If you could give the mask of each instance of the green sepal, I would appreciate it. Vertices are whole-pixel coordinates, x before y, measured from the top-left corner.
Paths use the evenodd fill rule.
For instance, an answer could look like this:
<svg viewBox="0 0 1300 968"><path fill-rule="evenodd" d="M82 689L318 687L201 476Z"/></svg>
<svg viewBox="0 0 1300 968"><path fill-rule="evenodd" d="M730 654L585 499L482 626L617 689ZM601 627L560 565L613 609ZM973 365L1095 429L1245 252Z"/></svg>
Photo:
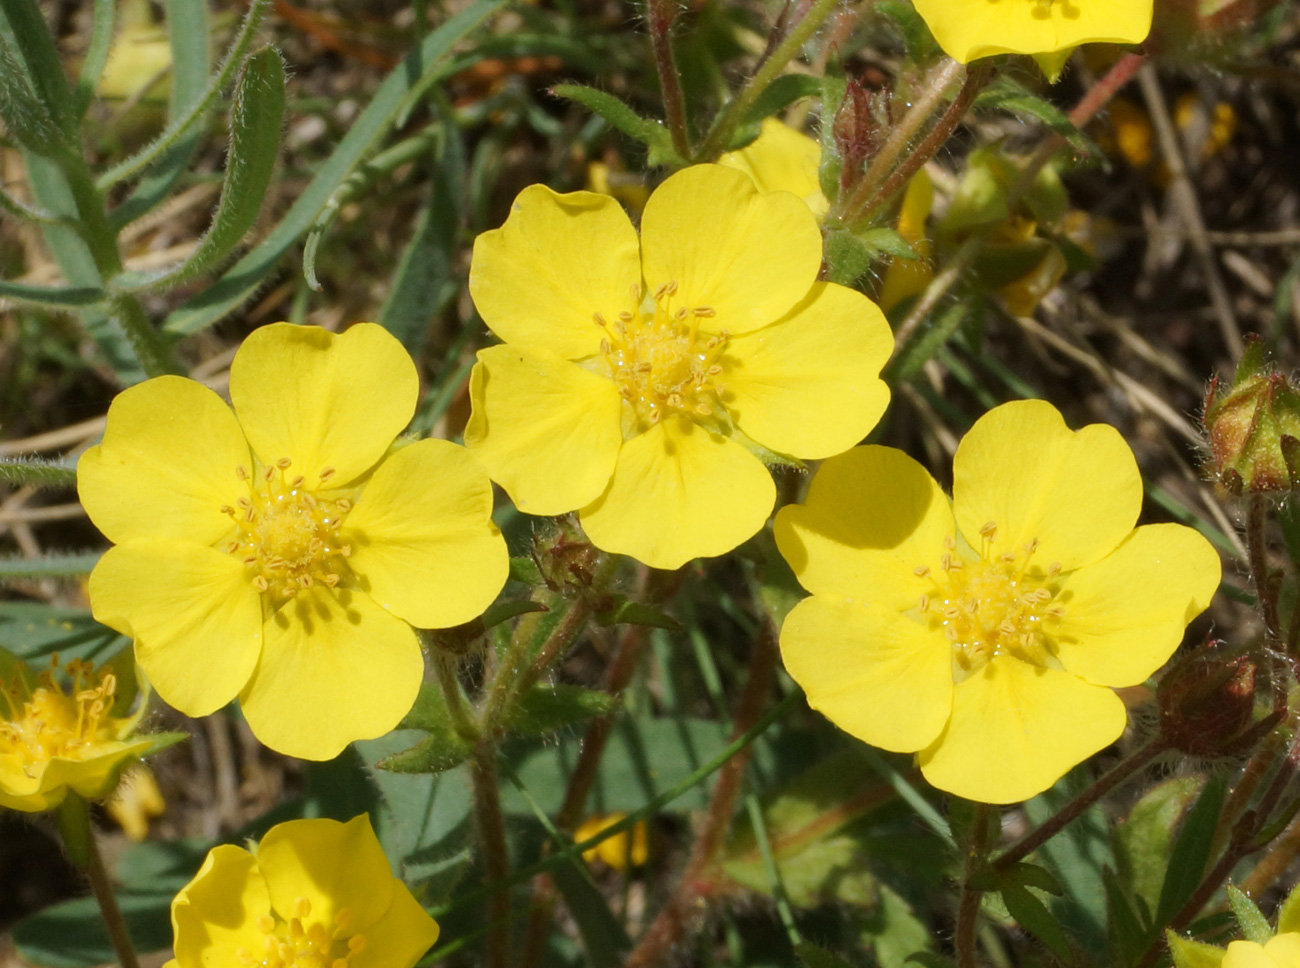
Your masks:
<svg viewBox="0 0 1300 968"><path fill-rule="evenodd" d="M1032 55L1034 60L1050 84L1055 84L1059 79L1065 66L1073 52L1074 48L1070 47L1065 49L1048 53L1037 53Z"/></svg>
<svg viewBox="0 0 1300 968"><path fill-rule="evenodd" d="M1279 909L1277 928L1278 933L1300 933L1300 884L1286 896Z"/></svg>
<svg viewBox="0 0 1300 968"><path fill-rule="evenodd" d="M1230 906L1246 939L1262 946L1272 938L1274 933L1267 920L1252 899L1237 887L1229 884L1226 891Z"/></svg>
<svg viewBox="0 0 1300 968"><path fill-rule="evenodd" d="M531 556L512 556L509 561L509 579L515 581L530 585L540 585L544 582L541 569Z"/></svg>
<svg viewBox="0 0 1300 968"><path fill-rule="evenodd" d="M1200 942L1183 938L1172 931L1166 931L1166 940L1176 968L1219 968L1226 953L1225 949L1219 948Z"/></svg>
<svg viewBox="0 0 1300 968"><path fill-rule="evenodd" d="M505 718L506 724L511 731L526 735L544 735L597 716L605 715L617 709L619 701L608 693L567 684L539 684L517 697Z"/></svg>
<svg viewBox="0 0 1300 968"><path fill-rule="evenodd" d="M137 754L143 759L154 755L168 748L191 738L189 732L174 731L170 732L140 734L134 739L141 740L148 739L151 743Z"/></svg>
<svg viewBox="0 0 1300 968"><path fill-rule="evenodd" d="M840 192L843 161L834 136L833 123L824 123L821 127L820 137L822 152L818 175L819 185L824 196L833 203L837 200ZM848 85L844 77L828 73L822 80L821 95L823 118L831 119L835 118L847 94Z"/></svg>
<svg viewBox="0 0 1300 968"><path fill-rule="evenodd" d="M609 626L617 624L629 624L664 629L670 631L680 631L682 627L680 622L660 610L645 604L620 598L596 613L594 617L597 623L603 626Z"/></svg>

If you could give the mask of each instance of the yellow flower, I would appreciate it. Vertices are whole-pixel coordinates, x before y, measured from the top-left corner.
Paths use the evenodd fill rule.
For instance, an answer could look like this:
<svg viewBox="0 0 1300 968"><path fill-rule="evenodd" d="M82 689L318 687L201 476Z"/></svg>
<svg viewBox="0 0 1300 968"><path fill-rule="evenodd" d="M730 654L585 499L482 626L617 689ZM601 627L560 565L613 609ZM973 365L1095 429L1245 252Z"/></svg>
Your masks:
<svg viewBox="0 0 1300 968"><path fill-rule="evenodd" d="M1263 945L1250 941L1239 940L1229 943L1219 968L1300 968L1300 933L1282 933L1274 936Z"/></svg>
<svg viewBox="0 0 1300 968"><path fill-rule="evenodd" d="M648 827L645 820L639 820L630 830L613 835L602 841L596 846L583 852L583 858L589 865L598 859L614 870L621 871L644 866L648 859ZM597 815L590 817L581 824L574 835L574 842L581 843L593 837L626 818L626 813L617 812L605 815Z"/></svg>
<svg viewBox="0 0 1300 968"><path fill-rule="evenodd" d="M824 218L830 205L822 191L819 178L821 147L817 141L771 117L763 120L758 138L745 147L722 155L718 160L718 164L748 173L760 192L787 191L803 199L819 221Z"/></svg>
<svg viewBox="0 0 1300 968"><path fill-rule="evenodd" d="M922 294L927 288L933 276L933 269L930 261L932 248L930 240L926 236L926 223L933 204L933 188L931 176L922 168L909 180L900 209L897 226L898 233L914 250L920 258L913 260L897 258L892 260L887 270L879 299L882 310L888 312L906 299Z"/></svg>
<svg viewBox="0 0 1300 968"><path fill-rule="evenodd" d="M67 665L68 689L56 681L52 668L35 677L29 674L25 666L5 653L0 653L0 807L27 812L47 811L59 805L70 790L88 799L105 795L113 789L123 768L162 745L166 745L178 738L174 734L157 737L131 737L140 715L122 718L111 715L117 679L107 668L95 672L89 664L75 660Z"/></svg>
<svg viewBox="0 0 1300 968"><path fill-rule="evenodd" d="M105 805L106 811L118 824L132 842L142 842L148 837L150 819L162 816L166 809L166 802L150 769L142 764L125 773L109 801Z"/></svg>
<svg viewBox="0 0 1300 968"><path fill-rule="evenodd" d="M491 522L491 485L466 450L443 440L424 440L389 449L412 415L419 390L415 367L399 343L378 325L360 324L337 336L317 328L277 324L251 333L231 364L230 391L235 413L209 388L180 377L158 377L122 392L111 405L103 443L83 454L78 467L79 494L92 521L114 543L90 576L89 591L95 618L135 639L136 658L163 699L189 716L207 715L239 696L244 714L258 739L282 753L311 759L333 758L351 741L384 735L411 709L423 675L423 655L412 627L446 627L469 621L491 602L504 583L509 564L503 540Z"/></svg>
<svg viewBox="0 0 1300 968"><path fill-rule="evenodd" d="M868 445L827 461L812 482L806 505L785 507L776 519L776 543L811 596L798 604L785 620L780 643L787 670L804 689L811 704L847 732L887 751L917 752L922 773L936 787L971 800L1008 804L1043 792L1073 766L1117 739L1126 723L1125 707L1112 689L1140 684L1165 662L1180 643L1186 624L1207 606L1221 578L1218 556L1204 538L1184 525L1160 524L1134 528L1143 496L1139 470L1123 438L1109 425L1091 425L1072 433L1054 407L1042 401L1023 401L1001 406L980 418L955 454L952 503L922 466L898 450Z"/></svg>
<svg viewBox="0 0 1300 968"><path fill-rule="evenodd" d="M1085 43L1106 42L1129 44L1141 43L1150 31L1154 0L913 0L913 4L945 52L961 63L1001 53L1042 54L1065 50Z"/></svg>
<svg viewBox="0 0 1300 968"><path fill-rule="evenodd" d="M212 968L225 965L275 968L411 968L436 941L440 929L393 872L365 814L344 823L328 819L293 820L273 827L262 839L254 854L233 844L212 848L197 876L178 893L171 906L175 956L163 968Z"/></svg>
<svg viewBox="0 0 1300 968"><path fill-rule="evenodd" d="M655 191L645 207L640 242L628 217L611 198L584 192L560 195L538 184L521 191L504 226L478 236L468 282L479 313L504 344L481 350L470 381L473 410L464 440L523 512L548 516L578 509L589 540L606 551L630 555L656 568L673 569L695 557L725 554L758 531L772 509L776 490L759 454L818 459L842 452L868 433L887 405L888 389L876 376L891 351L892 337L878 308L855 290L816 280L822 257L821 235L807 205L783 191L762 195L747 176L720 166L703 164L676 173Z"/></svg>

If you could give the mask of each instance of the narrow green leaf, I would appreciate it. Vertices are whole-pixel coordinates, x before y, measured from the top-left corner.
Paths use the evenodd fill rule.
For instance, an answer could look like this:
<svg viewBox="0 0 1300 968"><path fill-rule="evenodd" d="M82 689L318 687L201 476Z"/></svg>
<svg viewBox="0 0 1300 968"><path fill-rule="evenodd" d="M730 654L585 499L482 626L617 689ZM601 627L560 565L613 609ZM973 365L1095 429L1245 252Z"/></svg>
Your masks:
<svg viewBox="0 0 1300 968"><path fill-rule="evenodd" d="M94 0L91 37L72 98L72 109L74 117L80 122L91 102L107 61L113 40L115 0Z"/></svg>
<svg viewBox="0 0 1300 968"><path fill-rule="evenodd" d="M1021 120L1037 120L1064 137L1075 149L1085 153L1090 153L1090 142L1069 119L1067 114L1050 102L1023 89L1024 93L1009 94L998 90L986 91L974 101L975 110L995 108L1009 112Z"/></svg>
<svg viewBox="0 0 1300 968"><path fill-rule="evenodd" d="M906 960L909 963L915 963L920 965L924 968L953 968L954 962L950 959L936 953L923 951L910 954Z"/></svg>
<svg viewBox="0 0 1300 968"><path fill-rule="evenodd" d="M1114 872L1106 868L1103 872L1103 881L1106 893L1109 930L1108 934L1117 964L1126 966L1135 964L1149 945L1148 927L1144 925L1140 915L1120 884Z"/></svg>
<svg viewBox="0 0 1300 968"><path fill-rule="evenodd" d="M901 32L909 59L914 62L922 61L937 50L937 46L925 22L910 3L906 3L901 0L879 0L874 4L873 11L884 16L895 23Z"/></svg>
<svg viewBox="0 0 1300 968"><path fill-rule="evenodd" d="M1230 906L1246 939L1260 945L1264 944L1275 935L1267 920L1251 898L1234 885L1228 884L1226 891Z"/></svg>
<svg viewBox="0 0 1300 968"><path fill-rule="evenodd" d="M211 225L196 249L183 264L159 274L123 273L114 280L114 285L126 289L165 289L180 285L206 272L234 248L257 220L276 162L285 103L285 72L280 55L273 48L263 48L248 56L238 78L232 112L230 142L221 197Z"/></svg>
<svg viewBox="0 0 1300 968"><path fill-rule="evenodd" d="M1212 775L1207 781L1196 803L1187 814L1172 851L1160 894L1154 924L1162 926L1168 924L1173 915L1189 900L1204 876L1209 860L1214 836L1226 793L1226 781L1220 775Z"/></svg>
<svg viewBox="0 0 1300 968"><path fill-rule="evenodd" d="M774 115L801 98L819 96L822 90L822 79L816 76L804 74L786 74L778 77L767 86L751 106L742 123L746 124L757 123L770 116Z"/></svg>
<svg viewBox="0 0 1300 968"><path fill-rule="evenodd" d="M0 483L12 486L30 486L56 488L71 488L76 486L76 475L75 468L58 462L32 458L20 458L16 459L0 458Z"/></svg>
<svg viewBox="0 0 1300 968"><path fill-rule="evenodd" d="M1025 887L1033 887L1051 895L1060 896L1064 893L1062 886L1054 875L1043 867L1025 862L1020 862L1001 872L1003 882Z"/></svg>
<svg viewBox="0 0 1300 968"><path fill-rule="evenodd" d="M544 685L540 683L518 697L506 716L506 724L512 731L527 735L543 735L594 717L611 713L618 705L618 700L604 692L567 684Z"/></svg>
<svg viewBox="0 0 1300 968"><path fill-rule="evenodd" d="M822 158L818 173L819 184L823 194L833 204L839 197L843 161L834 136L833 120L839 111L847 94L847 82L843 77L828 73L822 80L822 117L832 123L822 123L820 137L822 152Z"/></svg>
<svg viewBox="0 0 1300 968"><path fill-rule="evenodd" d="M908 241L895 230L887 227L879 227L864 231L859 235L863 242L876 251L893 257L913 261L919 260L920 256Z"/></svg>
<svg viewBox="0 0 1300 968"><path fill-rule="evenodd" d="M75 555L53 556L31 559L16 557L0 557L0 583L15 580L48 577L71 577L89 574L93 569L101 556L97 553Z"/></svg>
<svg viewBox="0 0 1300 968"><path fill-rule="evenodd" d="M672 146L671 134L660 121L643 118L619 98L594 88L573 84L561 84L552 88L550 92L557 96L578 102L603 118L615 128L632 138L644 144L661 159L672 159L679 164L684 162L676 156Z"/></svg>
<svg viewBox="0 0 1300 968"><path fill-rule="evenodd" d="M1072 956L1068 941L1060 925L1042 902L1025 887L1017 886L1008 886L1003 888L1001 895L1009 913L1022 927L1045 945L1062 961L1071 962Z"/></svg>
<svg viewBox="0 0 1300 968"><path fill-rule="evenodd" d="M41 208L25 204L0 188L0 208L19 218L35 223L45 225L58 225L70 227L75 227L76 223L71 220L57 216Z"/></svg>
<svg viewBox="0 0 1300 968"><path fill-rule="evenodd" d="M0 280L0 297L23 303L38 305L59 309L66 309L93 306L107 301L107 294L100 289L88 287L54 287L38 286Z"/></svg>
<svg viewBox="0 0 1300 968"><path fill-rule="evenodd" d="M31 87L20 56L6 36L0 32L0 117L9 135L25 149L48 156L53 155L65 148L64 138L49 110Z"/></svg>
<svg viewBox="0 0 1300 968"><path fill-rule="evenodd" d="M422 75L436 70L455 44L503 5L504 0L477 0L433 32L387 76L364 111L353 121L348 133L273 231L218 281L167 317L166 330L177 335L195 333L226 315L254 293L296 240L308 231L333 194L390 123L404 95Z"/></svg>
<svg viewBox="0 0 1300 968"><path fill-rule="evenodd" d="M632 946L629 937L602 894L583 873L576 859L573 863L557 865L551 872L551 876L577 926L586 954L586 963L594 968L620 968Z"/></svg>
<svg viewBox="0 0 1300 968"><path fill-rule="evenodd" d="M5 0L0 6L0 24L6 25L15 50L22 64L22 73L53 124L66 136L72 133L71 95L62 63L39 6L34 0Z"/></svg>
<svg viewBox="0 0 1300 968"><path fill-rule="evenodd" d="M630 624L664 629L668 631L679 631L682 627L680 622L656 608L638 602L622 599L595 615L595 619L600 625Z"/></svg>
<svg viewBox="0 0 1300 968"><path fill-rule="evenodd" d="M795 947L795 952L804 968L854 968L852 963L826 949L805 940Z"/></svg>
<svg viewBox="0 0 1300 968"><path fill-rule="evenodd" d="M965 303L956 303L936 316L932 316L914 332L913 336L899 350L886 369L886 378L890 383L910 381L926 362L936 354L957 332L969 312Z"/></svg>

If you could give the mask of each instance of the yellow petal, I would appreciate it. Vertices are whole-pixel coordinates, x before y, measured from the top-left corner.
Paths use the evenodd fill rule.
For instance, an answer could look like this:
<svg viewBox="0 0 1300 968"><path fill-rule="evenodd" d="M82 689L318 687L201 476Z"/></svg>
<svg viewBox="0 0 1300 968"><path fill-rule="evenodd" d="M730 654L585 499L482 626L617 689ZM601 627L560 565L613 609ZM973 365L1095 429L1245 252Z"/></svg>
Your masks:
<svg viewBox="0 0 1300 968"><path fill-rule="evenodd" d="M832 283L815 283L808 297L781 321L730 341L723 363L724 402L735 424L752 439L777 452L807 459L820 459L842 453L862 440L882 415L889 401L889 389L877 376L893 349L892 333L879 309L861 293Z"/></svg>
<svg viewBox="0 0 1300 968"><path fill-rule="evenodd" d="M872 745L896 752L914 752L930 744L941 732L950 715L953 689L951 648L943 636L899 613L818 595L800 602L788 615L781 630L780 645L785 668L806 693L809 704L847 732Z"/></svg>
<svg viewBox="0 0 1300 968"><path fill-rule="evenodd" d="M350 912L344 936L363 933L380 921L392 902L395 881L392 870L365 813L345 823L326 818L292 820L275 826L263 836L257 851L257 863L267 883L271 905L285 921L292 917L299 897L310 903L310 920L331 928L340 909Z"/></svg>
<svg viewBox="0 0 1300 968"><path fill-rule="evenodd" d="M1287 968L1298 962L1282 962L1271 957L1264 947L1253 941L1236 940L1229 943L1219 968Z"/></svg>
<svg viewBox="0 0 1300 968"><path fill-rule="evenodd" d="M58 757L51 759L41 782L46 788L69 787L87 799L105 797L116 785L122 770L143 756L153 744L147 737L128 742L106 742L78 751L78 758Z"/></svg>
<svg viewBox="0 0 1300 968"><path fill-rule="evenodd" d="M414 365L403 346L380 325L359 323L338 336L317 327L281 323L259 328L247 337L231 365L230 391L235 412L255 453L265 465L289 457L294 473L306 476L310 483L327 467L335 470L330 486L344 486L371 468L412 418L418 394L418 380Z"/></svg>
<svg viewBox="0 0 1300 968"><path fill-rule="evenodd" d="M555 515L578 509L598 497L608 485L623 440L620 427L622 402L613 381L549 353L507 345L482 349L472 372L470 390L473 409L464 441L494 480L504 488L519 509L533 515Z"/></svg>
<svg viewBox="0 0 1300 968"><path fill-rule="evenodd" d="M593 543L606 551L628 555L654 568L675 569L694 558L716 556L728 552L756 533L763 525L775 502L775 487L765 466L738 442L709 432L688 420L671 417L623 445L608 491L581 512L580 522Z"/></svg>
<svg viewBox="0 0 1300 968"><path fill-rule="evenodd" d="M827 214L829 203L822 192L819 179L821 147L815 140L774 118L767 118L762 121L759 137L746 147L723 155L718 159L718 164L742 171L751 177L760 192L786 191L804 200L819 221Z"/></svg>
<svg viewBox="0 0 1300 968"><path fill-rule="evenodd" d="M530 185L519 194L503 227L480 234L475 241L469 276L469 291L482 318L496 335L517 347L554 353L565 359L578 359L598 353L602 333L592 320L595 313L612 322L620 312L634 310L638 301L630 291L641 283L638 239L630 221L614 198L589 192L559 194L542 185Z"/></svg>
<svg viewBox="0 0 1300 968"><path fill-rule="evenodd" d="M176 961L181 968L227 968L238 963L235 953L238 948L260 953L265 937L256 925L257 919L272 913L267 886L252 855L236 845L220 845L210 850L199 872L176 896L171 906Z"/></svg>
<svg viewBox="0 0 1300 968"><path fill-rule="evenodd" d="M208 715L232 700L253 673L262 646L262 605L241 561L214 549L176 541L142 540L115 546L102 557L89 578L89 595L95 619L135 639L135 656L159 695L172 706L190 716Z"/></svg>
<svg viewBox="0 0 1300 968"><path fill-rule="evenodd" d="M645 281L651 292L673 281L679 286L675 304L687 308L708 307L718 314L709 321L711 329L736 334L752 331L780 319L806 297L820 269L822 254L821 236L815 219L804 202L783 192L760 194L747 175L716 165L696 165L670 176L648 200L642 221L642 249Z"/></svg>
<svg viewBox="0 0 1300 968"><path fill-rule="evenodd" d="M381 463L346 520L339 538L354 549L349 563L364 589L379 604L402 619L423 628L443 628L472 620L491 603L504 585L509 568L506 544L491 520L494 494L486 474L466 449L444 440L422 440L399 450Z"/></svg>
<svg viewBox="0 0 1300 968"><path fill-rule="evenodd" d="M1209 605L1221 579L1220 558L1208 541L1192 529L1175 523L1139 527L1110 555L1068 576L1058 600L1065 611L1058 634L1052 638L1058 659L1068 671L1098 685L1121 687L1139 684L1165 663L1181 642L1186 625Z"/></svg>
<svg viewBox="0 0 1300 968"><path fill-rule="evenodd" d="M995 656L982 670L955 686L950 724L936 742L917 756L924 776L934 787L970 800L994 804L1024 801L1046 790L1075 765L1115 741L1123 731L1126 721L1124 705L1111 690L1090 684L1059 670L1037 667L1008 656Z"/></svg>
<svg viewBox="0 0 1300 968"><path fill-rule="evenodd" d="M990 521L998 526L989 554L1022 553L1023 546L1036 538L1039 543L1033 561L1044 568L1058 562L1066 572L1098 559L1113 551L1134 527L1142 502L1142 482L1133 454L1117 431L1108 425L1092 424L1072 433L1057 410L1045 401L1028 400L1004 404L984 415L964 437L954 457L954 511L960 529L975 548L980 546L979 530Z"/></svg>
<svg viewBox="0 0 1300 968"><path fill-rule="evenodd" d="M1281 968L1295 968L1300 965L1300 934L1292 933L1279 933L1265 943L1264 948L1265 953Z"/></svg>
<svg viewBox="0 0 1300 968"><path fill-rule="evenodd" d="M393 880L392 903L381 919L365 931L366 943L364 948L349 959L349 968L411 968L435 943L440 933L438 924L427 914L407 888L399 881Z"/></svg>
<svg viewBox="0 0 1300 968"><path fill-rule="evenodd" d="M327 589L318 585L299 594L266 622L263 655L240 699L243 712L256 737L267 746L286 755L313 760L332 759L354 740L375 738L392 730L413 705L423 674L423 657L413 630L359 590Z"/></svg>
<svg viewBox="0 0 1300 968"><path fill-rule="evenodd" d="M913 0L916 10L924 18L939 44L947 54L962 63L1000 53L1047 53L1092 42L1141 43L1150 31L1154 0L1092 0L1066 3L1042 2L991 3L987 0Z"/></svg>
<svg viewBox="0 0 1300 968"><path fill-rule="evenodd" d="M219 509L249 495L249 486L235 475L237 466L252 468L248 446L230 408L211 390L195 381L166 375L146 381L119 393L110 406L103 442L82 454L77 467L78 494L90 519L110 541L117 543L143 537L177 538L211 546L232 530L231 519Z"/></svg>
<svg viewBox="0 0 1300 968"><path fill-rule="evenodd" d="M804 587L815 594L845 597L902 610L915 606L920 596L933 588L933 579L915 573L921 567L938 573L945 539L955 533L949 500L923 466L899 450L877 446L862 446L826 461L814 476L804 505L787 505L777 513L774 529L778 548Z"/></svg>

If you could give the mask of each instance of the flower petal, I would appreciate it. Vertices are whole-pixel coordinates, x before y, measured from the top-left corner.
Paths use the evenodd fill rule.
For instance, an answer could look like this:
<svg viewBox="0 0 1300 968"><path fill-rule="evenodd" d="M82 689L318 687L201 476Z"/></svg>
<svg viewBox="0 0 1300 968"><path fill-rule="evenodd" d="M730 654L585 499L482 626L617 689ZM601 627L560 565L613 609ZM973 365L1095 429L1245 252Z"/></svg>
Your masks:
<svg viewBox="0 0 1300 968"><path fill-rule="evenodd" d="M877 306L860 293L832 283L815 283L807 298L779 322L731 340L723 360L724 403L735 424L754 441L780 453L807 459L820 459L842 453L862 440L883 414L889 400L889 388L877 376L894 348L891 330Z"/></svg>
<svg viewBox="0 0 1300 968"><path fill-rule="evenodd" d="M979 530L991 521L998 527L988 555L1019 551L1034 538L1039 542L1034 561L1045 567L1058 562L1066 572L1099 559L1113 551L1135 526L1142 499L1142 481L1132 452L1113 426L1092 424L1072 433L1057 410L1045 401L1027 400L1001 405L980 418L962 440L954 457L954 512L961 531L975 547L980 547Z"/></svg>
<svg viewBox="0 0 1300 968"><path fill-rule="evenodd" d="M752 331L780 319L806 297L820 269L822 254L821 233L810 210L800 199L783 192L761 194L746 174L716 165L694 165L671 176L649 197L642 220L642 257L645 281L651 292L670 282L678 283L678 304L686 308L709 307L718 314L708 322L713 330L737 334Z"/></svg>
<svg viewBox="0 0 1300 968"><path fill-rule="evenodd" d="M240 696L242 710L254 734L265 745L286 755L313 760L332 759L354 740L375 738L392 730L413 705L423 674L423 657L413 630L360 590L328 589L316 584L285 605L265 625L265 646L255 672Z"/></svg>
<svg viewBox="0 0 1300 968"><path fill-rule="evenodd" d="M481 316L496 336L520 348L553 353L565 359L578 359L598 353L602 333L593 323L594 313L613 321L620 312L635 310L637 300L630 291L641 283L639 247L635 229L618 203L608 196L587 192L559 194L542 185L530 185L519 194L503 227L480 234L475 241L469 276L469 291Z"/></svg>
<svg viewBox="0 0 1300 968"><path fill-rule="evenodd" d="M258 869L255 859L247 850L233 845L220 845L210 850L199 872L174 898L171 909L176 960L182 968L227 968L236 962L235 953L240 947L252 952L261 950L265 937L257 926L257 920L272 911L266 883Z"/></svg>
<svg viewBox="0 0 1300 968"><path fill-rule="evenodd" d="M804 587L815 594L847 597L900 611L915 606L920 596L932 589L932 580L915 572L924 566L938 572L946 538L954 534L954 522L947 497L923 466L899 450L878 446L862 446L826 461L813 478L805 503L783 507L777 514L774 529L778 548Z"/></svg>
<svg viewBox="0 0 1300 968"><path fill-rule="evenodd" d="M491 519L494 495L486 473L466 449L444 440L422 440L398 450L380 464L342 528L339 538L353 548L350 564L364 589L376 602L397 616L422 628L442 628L470 621L490 605L505 583L509 568L506 544Z"/></svg>
<svg viewBox="0 0 1300 968"><path fill-rule="evenodd" d="M765 118L761 125L759 137L746 147L723 155L718 159L718 164L742 171L749 175L760 192L785 191L802 198L819 221L826 215L829 204L821 189L819 177L821 146L817 141L774 118Z"/></svg>
<svg viewBox="0 0 1300 968"><path fill-rule="evenodd" d="M232 700L252 675L262 646L262 606L260 596L249 580L242 562L217 550L183 542L153 539L133 541L111 548L97 564L89 579L89 595L95 619L134 639L136 657L156 691L169 704L189 716L206 716Z"/></svg>
<svg viewBox="0 0 1300 968"><path fill-rule="evenodd" d="M257 850L257 864L266 880L271 905L285 921L294 916L294 908L298 898L306 898L310 905L310 920L331 927L339 910L348 909L351 917L345 935L365 932L381 920L393 900L395 879L389 863L373 831L368 814L361 814L345 823L326 818L294 820L273 826L263 837Z"/></svg>
<svg viewBox="0 0 1300 968"><path fill-rule="evenodd" d="M57 756L51 759L42 779L43 785L48 789L63 786L69 787L85 798L102 798L112 792L123 769L149 752L154 743L151 739L144 737L126 741L103 742L81 749L76 759Z"/></svg>
<svg viewBox="0 0 1300 968"><path fill-rule="evenodd" d="M1001 53L1049 53L1093 42L1140 44L1148 35L1152 20L1153 0L1091 0L1087 3L1020 3L1010 8L987 0L914 0L914 5L945 52L961 63Z"/></svg>
<svg viewBox="0 0 1300 968"><path fill-rule="evenodd" d="M800 601L788 615L781 630L780 645L786 670L805 691L809 704L851 735L875 746L898 752L913 752L927 746L939 735L950 716L953 690L951 649L944 637L903 615L880 607L865 607L822 595Z"/></svg>
<svg viewBox="0 0 1300 968"><path fill-rule="evenodd" d="M424 910L408 889L399 881L393 881L392 903L381 919L365 931L366 946L349 959L349 968L411 968L436 942L440 932L438 924Z"/></svg>
<svg viewBox="0 0 1300 968"><path fill-rule="evenodd" d="M77 467L78 495L94 525L113 543L148 537L175 538L212 546L232 529L231 519L219 509L224 505L234 506L239 497L248 497L249 485L236 477L236 467L252 468L248 446L233 414L220 397L202 384L181 377L165 376L145 381L118 394L110 406L103 442L82 454Z"/></svg>
<svg viewBox="0 0 1300 968"><path fill-rule="evenodd" d="M330 486L345 486L373 466L412 417L418 395L418 379L413 362L399 341L377 324L361 323L338 335L316 327L281 323L259 328L249 335L231 364L230 392L235 412L256 455L266 465L287 457L293 461L294 473L307 476L310 488L316 486L316 476L329 467L336 471Z"/></svg>
<svg viewBox="0 0 1300 968"><path fill-rule="evenodd" d="M710 432L688 420L670 417L623 445L608 491L581 512L580 521L592 542L606 551L629 555L655 568L675 569L693 558L715 556L728 552L756 533L763 525L775 502L775 487L765 466L739 443Z"/></svg>
<svg viewBox="0 0 1300 968"><path fill-rule="evenodd" d="M471 375L470 392L473 409L465 434L465 442L493 479L505 489L519 509L533 515L559 515L583 506L598 497L609 483L622 442L621 423L622 402L614 382L547 352L522 349L512 345L482 349Z"/></svg>
<svg viewBox="0 0 1300 968"><path fill-rule="evenodd" d="M1099 686L1122 687L1139 684L1165 663L1181 642L1187 624L1208 606L1221 580L1220 558L1208 541L1191 528L1174 524L1138 527L1112 554L1069 575L1058 600L1066 612L1053 642L1058 659L1068 671Z"/></svg>
<svg viewBox="0 0 1300 968"><path fill-rule="evenodd" d="M1075 765L1115 741L1123 731L1127 720L1124 706L1112 690L1089 684L1066 672L1033 666L1009 656L995 656L983 669L955 686L951 720L941 737L917 757L923 774L934 787L970 800L987 803L1011 803L1026 800L1046 790Z"/></svg>

